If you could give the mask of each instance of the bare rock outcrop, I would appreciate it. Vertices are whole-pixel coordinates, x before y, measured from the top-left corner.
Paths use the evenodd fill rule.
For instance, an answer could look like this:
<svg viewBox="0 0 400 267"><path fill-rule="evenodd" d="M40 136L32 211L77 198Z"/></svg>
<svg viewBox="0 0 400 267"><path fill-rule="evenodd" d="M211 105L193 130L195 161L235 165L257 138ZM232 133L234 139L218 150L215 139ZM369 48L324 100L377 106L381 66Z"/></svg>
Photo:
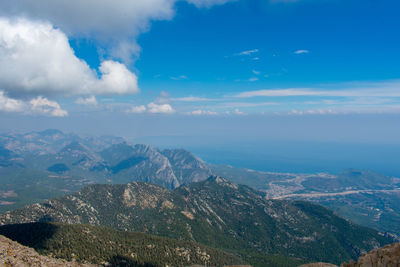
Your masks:
<svg viewBox="0 0 400 267"><path fill-rule="evenodd" d="M351 261L348 263L343 263L340 267L380 267L378 266L393 267L400 266L400 243L396 243L394 244L388 245L381 248L370 251L370 252L359 257L357 262Z"/></svg>

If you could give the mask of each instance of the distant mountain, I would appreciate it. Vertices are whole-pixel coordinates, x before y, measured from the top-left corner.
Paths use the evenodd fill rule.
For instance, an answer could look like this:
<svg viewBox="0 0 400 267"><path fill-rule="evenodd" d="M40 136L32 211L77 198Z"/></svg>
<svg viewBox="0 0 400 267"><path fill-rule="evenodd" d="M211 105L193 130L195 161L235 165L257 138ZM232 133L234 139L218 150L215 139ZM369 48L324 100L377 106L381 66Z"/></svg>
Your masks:
<svg viewBox="0 0 400 267"><path fill-rule="evenodd" d="M32 154L36 155L53 154L57 153L67 145L73 142L79 142L87 146L94 151L99 151L111 145L125 141L123 138L106 136L95 137L91 136L82 136L70 133L65 133L55 129L48 129L40 132L18 133L0 133L0 145L18 154L25 156Z"/></svg>
<svg viewBox="0 0 400 267"><path fill-rule="evenodd" d="M73 134L66 134L57 130L48 130L40 132L33 132L25 134L18 134L12 133L0 135L0 182L3 186L3 190L12 191L17 194L12 197L3 197L0 193L0 212L13 209L27 203L39 202L52 197L63 195L67 192L77 191L87 184L100 183L125 183L140 181L157 184L169 189L173 189L181 185L206 179L211 175L211 171L205 163L189 152L181 149L177 150L162 150L146 145L138 144L134 145L127 143L124 139L116 137L86 137Z"/></svg>
<svg viewBox="0 0 400 267"><path fill-rule="evenodd" d="M155 267L176 266L186 266L195 264L219 267L230 265L244 264L244 261L237 256L193 242L176 240L148 235L141 233L119 231L104 227L85 225L70 225L54 223L32 223L28 224L8 225L0 227L0 234L5 236L22 244L33 248L40 253L46 255L71 261L88 262L104 265L121 266Z"/></svg>
<svg viewBox="0 0 400 267"><path fill-rule="evenodd" d="M107 226L118 229L138 231L178 239L197 241L210 246L240 253L245 260L257 266L272 266L271 261L286 260L286 266L294 266L294 261L290 262L290 257L308 261L322 261L336 263L357 258L362 253L393 241L374 230L355 225L337 216L327 209L320 206L300 201L275 200L265 199L263 193L230 182L224 178L213 176L207 180L180 187L171 192L162 187L145 183L132 183L124 185L89 185L80 192L57 199L50 200L43 204L36 204L0 215L0 224L7 224L43 221L51 221L74 224L82 223ZM272 258L266 255L281 255L285 258Z"/></svg>
<svg viewBox="0 0 400 267"><path fill-rule="evenodd" d="M206 163L199 159L190 152L183 149L166 149L161 151L161 155L162 154L167 157L170 162L173 169L175 175L177 179L180 184L188 184L194 182L198 182L203 180L211 175L212 173L210 169Z"/></svg>
<svg viewBox="0 0 400 267"><path fill-rule="evenodd" d="M366 170L348 169L338 174L319 173L315 174L263 172L221 165L210 165L213 173L224 176L238 183L245 184L266 193L268 198L279 199L305 200L314 202L325 206L342 216L354 222L367 227L371 227L384 232L390 232L400 237L400 178L386 176Z"/></svg>

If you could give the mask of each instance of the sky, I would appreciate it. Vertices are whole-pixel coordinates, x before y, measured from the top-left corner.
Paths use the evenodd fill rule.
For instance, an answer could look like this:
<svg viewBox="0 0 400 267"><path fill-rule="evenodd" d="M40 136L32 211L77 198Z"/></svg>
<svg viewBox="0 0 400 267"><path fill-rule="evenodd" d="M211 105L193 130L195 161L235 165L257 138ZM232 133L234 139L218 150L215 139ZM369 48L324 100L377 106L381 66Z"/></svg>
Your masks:
<svg viewBox="0 0 400 267"><path fill-rule="evenodd" d="M2 0L0 4L0 130L26 131L53 128L84 133L121 135L136 140L164 145L190 146L195 144L281 142L290 141L400 145L400 32L399 1L393 0L126 0Z"/></svg>

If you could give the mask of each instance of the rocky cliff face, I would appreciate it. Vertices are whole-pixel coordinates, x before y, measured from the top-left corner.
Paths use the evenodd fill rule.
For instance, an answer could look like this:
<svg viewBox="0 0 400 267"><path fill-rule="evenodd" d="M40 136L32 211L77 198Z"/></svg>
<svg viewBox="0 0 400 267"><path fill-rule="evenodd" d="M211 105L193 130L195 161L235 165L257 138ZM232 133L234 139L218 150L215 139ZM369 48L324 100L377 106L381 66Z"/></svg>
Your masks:
<svg viewBox="0 0 400 267"><path fill-rule="evenodd" d="M5 237L0 234L0 266L21 267L26 267L30 266L35 267L94 267L99 265L83 264L75 262L69 262L64 260L43 256L38 254L34 249L24 246Z"/></svg>

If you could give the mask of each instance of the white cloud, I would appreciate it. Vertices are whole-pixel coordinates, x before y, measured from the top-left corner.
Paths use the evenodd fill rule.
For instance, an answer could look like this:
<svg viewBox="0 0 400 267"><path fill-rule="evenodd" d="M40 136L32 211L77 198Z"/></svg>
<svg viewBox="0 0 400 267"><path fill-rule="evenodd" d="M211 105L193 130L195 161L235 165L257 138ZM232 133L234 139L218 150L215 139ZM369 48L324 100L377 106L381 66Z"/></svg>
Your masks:
<svg viewBox="0 0 400 267"><path fill-rule="evenodd" d="M67 95L126 94L133 94L138 92L137 77L126 68L123 64L109 60L102 62L99 70L101 77L97 77L96 71L91 69L86 62L76 57L65 34L48 23L23 19L12 20L0 18L0 88L12 96L27 95L52 95L56 94Z"/></svg>
<svg viewBox="0 0 400 267"><path fill-rule="evenodd" d="M151 113L158 113L169 114L174 113L174 109L172 108L170 104L157 104L153 102L147 104L148 112Z"/></svg>
<svg viewBox="0 0 400 267"><path fill-rule="evenodd" d="M57 102L48 100L48 99L41 96L37 97L37 98L33 99L29 102L31 106L31 110L36 113L58 117L63 117L68 115L68 111L61 109L60 105Z"/></svg>
<svg viewBox="0 0 400 267"><path fill-rule="evenodd" d="M256 70L252 70L252 71L255 75L259 75L261 72Z"/></svg>
<svg viewBox="0 0 400 267"><path fill-rule="evenodd" d="M217 101L217 99L207 98L202 97L188 96L189 97L172 98L171 99L172 101L189 102L196 102L213 101Z"/></svg>
<svg viewBox="0 0 400 267"><path fill-rule="evenodd" d="M221 5L226 3L232 1L232 0L191 0L187 0L188 2L193 4L197 6L198 7L210 7L214 5ZM233 1L235 1L237 0L233 0Z"/></svg>
<svg viewBox="0 0 400 267"><path fill-rule="evenodd" d="M191 112L188 113L191 115L218 115L218 113L213 111L203 110L195 110Z"/></svg>
<svg viewBox="0 0 400 267"><path fill-rule="evenodd" d="M239 56L249 56L259 52L259 49L253 49L251 50L247 50L240 52L234 55Z"/></svg>
<svg viewBox="0 0 400 267"><path fill-rule="evenodd" d="M250 83L251 82L254 82L260 80L256 77L253 77L249 78Z"/></svg>
<svg viewBox="0 0 400 267"><path fill-rule="evenodd" d="M26 109L26 105L23 101L10 98L4 95L4 92L0 91L0 111L11 112L22 112Z"/></svg>
<svg viewBox="0 0 400 267"><path fill-rule="evenodd" d="M99 69L102 74L101 80L96 81L95 87L95 91L101 94L129 94L138 93L139 91L137 83L137 76L128 70L125 65L118 62L107 60L102 63Z"/></svg>
<svg viewBox="0 0 400 267"><path fill-rule="evenodd" d="M319 115L334 114L338 114L340 113L331 109L311 109L309 110L303 110L305 111L299 110L293 110L288 113L290 115ZM345 113L347 112L342 112Z"/></svg>
<svg viewBox="0 0 400 267"><path fill-rule="evenodd" d="M97 100L95 96L91 96L86 98L81 97L76 100L75 103L81 105L96 106L98 104Z"/></svg>
<svg viewBox="0 0 400 267"><path fill-rule="evenodd" d="M154 103L159 104L168 104L170 101L170 95L169 93L165 91L161 91L157 98L154 101Z"/></svg>
<svg viewBox="0 0 400 267"><path fill-rule="evenodd" d="M368 85L356 85L349 88L344 87L347 85L342 85L342 89L332 89L310 88L298 88L278 89L247 91L235 95L235 97L241 98L262 97L273 97L296 96L308 96L331 97L400 97L400 82L393 82L389 83L375 83Z"/></svg>
<svg viewBox="0 0 400 267"><path fill-rule="evenodd" d="M127 110L125 111L128 113L144 113L146 111L146 107L143 105L139 105L141 106L133 106L131 107Z"/></svg>
<svg viewBox="0 0 400 267"><path fill-rule="evenodd" d="M0 111L7 112L12 112L28 114L28 115L37 114L58 117L64 117L68 115L67 111L61 108L61 107L57 102L53 101L41 96L34 98L27 102L17 99L10 98L5 95L3 91L0 91Z"/></svg>
<svg viewBox="0 0 400 267"><path fill-rule="evenodd" d="M182 75L175 77L176 76L170 77L171 80L175 80L179 81L180 80L184 80L188 79L188 77L184 75Z"/></svg>
<svg viewBox="0 0 400 267"><path fill-rule="evenodd" d="M309 50L298 50L293 53L295 54L308 54L309 52Z"/></svg>
<svg viewBox="0 0 400 267"><path fill-rule="evenodd" d="M95 38L104 45L111 46L110 53L119 58L127 62L131 61L133 55L136 59L140 52L140 48L136 41L139 34L148 31L150 27L150 22L154 20L170 20L175 14L174 5L178 0L83 0L2 0L0 3L0 16L11 16L16 17L25 16L31 19L49 21L65 32L70 36ZM227 3L229 0L187 0L199 7L210 7L214 5Z"/></svg>

